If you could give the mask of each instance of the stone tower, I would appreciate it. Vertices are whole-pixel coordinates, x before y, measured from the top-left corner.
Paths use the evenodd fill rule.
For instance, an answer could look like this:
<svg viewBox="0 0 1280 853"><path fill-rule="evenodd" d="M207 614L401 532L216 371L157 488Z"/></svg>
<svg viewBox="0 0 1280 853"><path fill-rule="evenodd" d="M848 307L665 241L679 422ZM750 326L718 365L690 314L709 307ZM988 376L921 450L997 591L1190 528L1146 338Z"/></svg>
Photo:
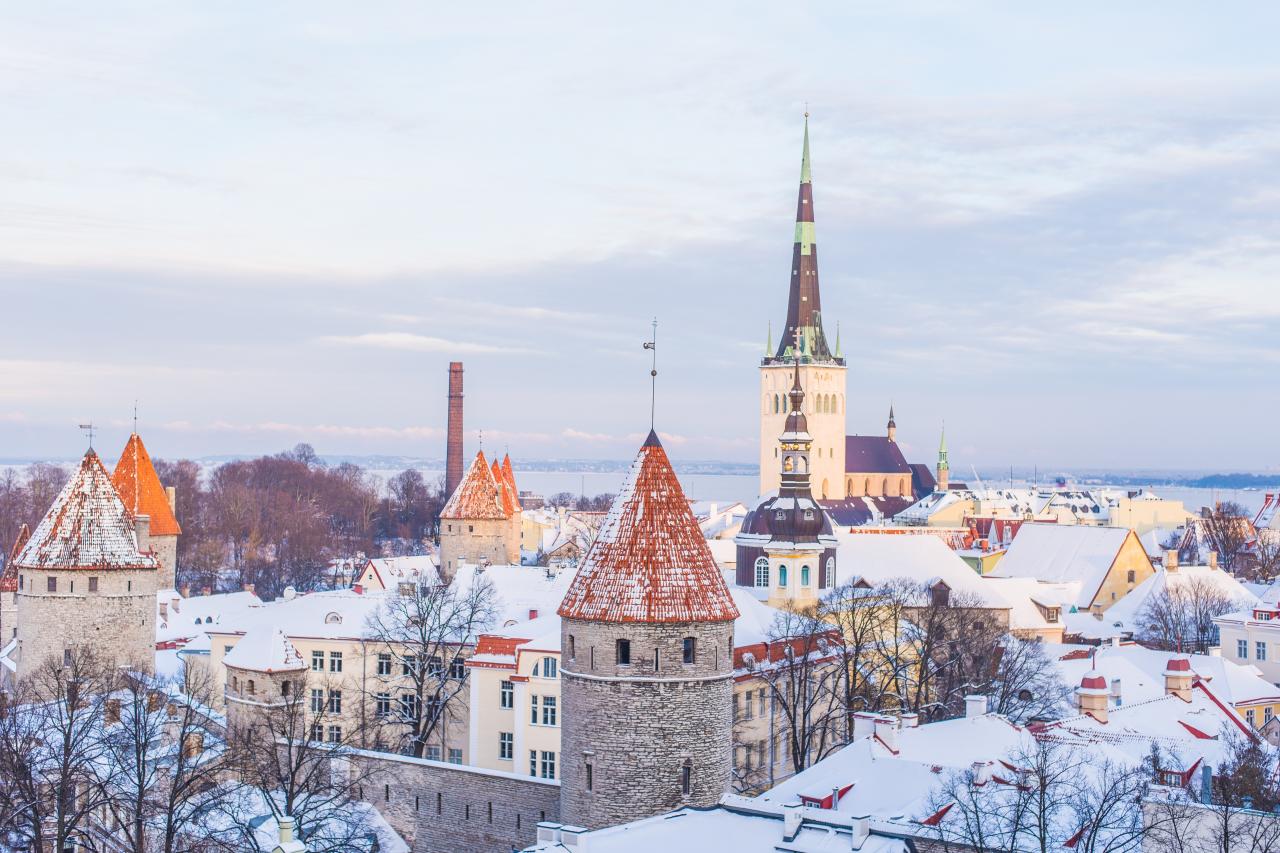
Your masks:
<svg viewBox="0 0 1280 853"><path fill-rule="evenodd" d="M949 465L944 426L942 432L938 454L938 458L936 472L936 487L937 491L944 492L948 490L949 484Z"/></svg>
<svg viewBox="0 0 1280 853"><path fill-rule="evenodd" d="M31 533L28 525L23 522L6 562L4 571L0 578L0 648L16 636L16 596L18 588L18 576L16 560L30 538Z"/></svg>
<svg viewBox="0 0 1280 853"><path fill-rule="evenodd" d="M634 820L685 806L712 806L727 789L731 770L732 631L738 612L691 511L656 433L650 432L558 611L562 619L562 685L561 820L593 829Z"/></svg>
<svg viewBox="0 0 1280 853"><path fill-rule="evenodd" d="M519 516L517 512L514 526L510 509L504 501L504 494L510 490L504 480L501 484L485 458L483 451L479 451L463 479L442 510L440 518L440 569L445 579L451 579L462 562L476 564L485 561L496 564L519 564Z"/></svg>
<svg viewBox="0 0 1280 853"><path fill-rule="evenodd" d="M816 496L821 499L845 498L846 366L838 345L832 354L823 328L816 251L814 210L809 151L808 116L806 112L800 183L786 325L778 348L773 352L771 342L760 365L760 493L764 495L780 487L776 439L782 432L788 412L787 395L791 380L793 354L800 356L802 381L808 392L805 410L813 440L812 481Z"/></svg>
<svg viewBox="0 0 1280 853"><path fill-rule="evenodd" d="M259 626L249 630L223 660L226 671L224 694L228 730L234 737L253 737L263 724L263 714L287 708L290 704L304 702L305 695L307 667L300 653L279 628L272 626Z"/></svg>
<svg viewBox="0 0 1280 853"><path fill-rule="evenodd" d="M803 609L815 606L825 590L835 586L837 544L830 519L812 495L810 477L812 442L803 408L805 394L800 382L799 362L794 367L792 387L788 393L789 413L778 441L780 486L777 495L767 497L745 518L739 535L735 537L737 581L739 585L767 589L768 605L780 608Z"/></svg>
<svg viewBox="0 0 1280 853"><path fill-rule="evenodd" d="M85 646L118 664L149 672L154 668L157 577L160 565L149 544L149 517L131 514L121 499L97 454L91 448L14 562L18 576L17 607L17 678L23 679L51 657L60 658L74 647Z"/></svg>
<svg viewBox="0 0 1280 853"><path fill-rule="evenodd" d="M461 482L464 468L463 381L463 362L449 362L447 419L445 490L451 496Z"/></svg>
<svg viewBox="0 0 1280 853"><path fill-rule="evenodd" d="M147 515L150 519L150 540L152 549L160 562L160 571L157 578L158 589L174 589L176 581L176 565L177 545L181 530L175 514L175 492L163 486L153 466L145 446L137 433L133 433L128 440L112 475L112 481L129 511L135 515Z"/></svg>

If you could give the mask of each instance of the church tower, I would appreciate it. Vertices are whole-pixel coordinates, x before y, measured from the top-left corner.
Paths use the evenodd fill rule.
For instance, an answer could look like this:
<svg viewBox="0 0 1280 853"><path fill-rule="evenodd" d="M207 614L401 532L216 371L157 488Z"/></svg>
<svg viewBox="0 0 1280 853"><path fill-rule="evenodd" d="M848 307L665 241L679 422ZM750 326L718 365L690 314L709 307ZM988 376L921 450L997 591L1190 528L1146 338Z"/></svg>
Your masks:
<svg viewBox="0 0 1280 853"><path fill-rule="evenodd" d="M772 352L772 341L760 365L761 390L760 395L760 491L762 495L780 488L780 452L775 438L783 432L789 409L787 402L794 356L799 358L802 383L807 390L804 410L813 439L812 482L818 499L839 499L844 497L845 453L846 365L837 345L834 355L829 346L822 323L815 234L815 223L809 149L808 116L806 112L800 181L786 325L777 350Z"/></svg>
<svg viewBox="0 0 1280 853"><path fill-rule="evenodd" d="M656 432L650 432L561 605L562 746L561 821L591 828L612 826L688 806L711 807L728 788L731 770L733 631L738 611L694 517Z"/></svg>
<svg viewBox="0 0 1280 853"><path fill-rule="evenodd" d="M949 465L944 426L942 432L937 462L936 475L937 491L944 492L948 490L949 484Z"/></svg>

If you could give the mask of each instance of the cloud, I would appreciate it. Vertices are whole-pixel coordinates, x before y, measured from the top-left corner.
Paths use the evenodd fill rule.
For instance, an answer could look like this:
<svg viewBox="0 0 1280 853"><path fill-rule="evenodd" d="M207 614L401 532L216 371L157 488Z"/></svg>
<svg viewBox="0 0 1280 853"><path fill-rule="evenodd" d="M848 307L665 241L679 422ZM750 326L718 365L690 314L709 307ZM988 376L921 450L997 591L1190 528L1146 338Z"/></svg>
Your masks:
<svg viewBox="0 0 1280 853"><path fill-rule="evenodd" d="M322 336L318 341L329 344L422 352L454 354L515 353L530 353L535 351L530 349L452 340L436 337L404 332L378 332L346 336Z"/></svg>

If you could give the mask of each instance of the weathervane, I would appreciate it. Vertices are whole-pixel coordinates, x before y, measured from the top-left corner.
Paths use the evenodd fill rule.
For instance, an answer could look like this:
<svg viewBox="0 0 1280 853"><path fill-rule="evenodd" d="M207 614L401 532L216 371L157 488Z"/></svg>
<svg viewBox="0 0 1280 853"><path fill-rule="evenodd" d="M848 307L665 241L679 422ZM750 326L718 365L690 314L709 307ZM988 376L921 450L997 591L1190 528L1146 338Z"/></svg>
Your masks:
<svg viewBox="0 0 1280 853"><path fill-rule="evenodd" d="M652 359L650 375L651 377L651 430L655 428L656 400L656 378L657 374L656 365L656 337L657 321L655 316L652 322L652 327L651 340L643 343L643 349L652 351Z"/></svg>
<svg viewBox="0 0 1280 853"><path fill-rule="evenodd" d="M84 431L88 437L89 443L89 449L93 450L93 440L95 432L95 428L91 421L90 423L79 424L79 428Z"/></svg>

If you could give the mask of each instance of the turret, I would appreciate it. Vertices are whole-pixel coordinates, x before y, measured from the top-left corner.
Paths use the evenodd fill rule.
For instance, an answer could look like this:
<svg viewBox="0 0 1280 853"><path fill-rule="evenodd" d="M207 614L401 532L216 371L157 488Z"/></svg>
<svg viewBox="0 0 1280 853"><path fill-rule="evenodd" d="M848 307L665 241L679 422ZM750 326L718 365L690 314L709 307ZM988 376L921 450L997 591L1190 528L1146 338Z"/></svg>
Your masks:
<svg viewBox="0 0 1280 853"><path fill-rule="evenodd" d="M894 408L891 403L887 425L887 436L890 441L896 441L896 425L894 413Z"/></svg>

